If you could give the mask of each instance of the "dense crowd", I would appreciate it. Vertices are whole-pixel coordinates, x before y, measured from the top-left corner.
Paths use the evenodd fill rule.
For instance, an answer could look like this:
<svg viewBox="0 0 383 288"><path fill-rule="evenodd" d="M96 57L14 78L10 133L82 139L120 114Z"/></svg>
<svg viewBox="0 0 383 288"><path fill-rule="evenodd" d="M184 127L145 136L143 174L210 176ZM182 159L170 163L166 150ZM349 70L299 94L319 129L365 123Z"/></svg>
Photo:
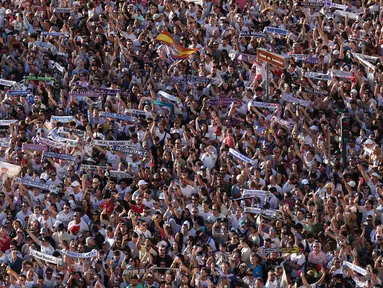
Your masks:
<svg viewBox="0 0 383 288"><path fill-rule="evenodd" d="M383 10L378 0L327 1L241 0L235 1L211 0L50 1L2 0L0 4L0 191L0 287L15 288L103 287L112 288L186 287L201 288L247 287L251 288L320 287L383 287L383 157L382 153L383 123ZM257 57L259 51L268 51L283 61L272 65Z"/></svg>

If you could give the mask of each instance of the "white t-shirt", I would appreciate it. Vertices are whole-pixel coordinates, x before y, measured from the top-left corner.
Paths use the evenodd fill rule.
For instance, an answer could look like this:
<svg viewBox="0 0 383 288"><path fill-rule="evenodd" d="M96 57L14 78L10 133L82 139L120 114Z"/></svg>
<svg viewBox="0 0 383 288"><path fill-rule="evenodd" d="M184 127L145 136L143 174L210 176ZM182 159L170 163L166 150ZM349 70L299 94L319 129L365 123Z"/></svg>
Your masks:
<svg viewBox="0 0 383 288"><path fill-rule="evenodd" d="M77 193L73 193L75 200L77 203L81 203L81 202L83 198L83 193L81 190L80 192L76 194Z"/></svg>
<svg viewBox="0 0 383 288"><path fill-rule="evenodd" d="M41 228L42 227L44 227L49 229L53 228L54 222L55 224L56 219L52 218L53 217L48 217L48 218L46 221L43 216L40 221Z"/></svg>
<svg viewBox="0 0 383 288"><path fill-rule="evenodd" d="M118 166L120 161L120 157L118 155L111 153L113 152L108 151L107 150L105 155L107 159L108 164L109 163L112 164L113 168L114 169L118 169Z"/></svg>
<svg viewBox="0 0 383 288"><path fill-rule="evenodd" d="M68 214L65 214L64 211L62 211L57 214L56 219L57 220L61 221L65 226L69 224L69 222L73 220L74 216L72 215L75 214L71 211L68 212Z"/></svg>
<svg viewBox="0 0 383 288"><path fill-rule="evenodd" d="M40 194L40 193L36 196L30 189L28 192L29 198L30 198L33 205L38 206L42 204L40 203L43 203L45 198L44 194Z"/></svg>
<svg viewBox="0 0 383 288"><path fill-rule="evenodd" d="M191 198L192 195L194 191L194 188L192 186L188 185L185 187L180 186L180 189L183 195L187 198Z"/></svg>

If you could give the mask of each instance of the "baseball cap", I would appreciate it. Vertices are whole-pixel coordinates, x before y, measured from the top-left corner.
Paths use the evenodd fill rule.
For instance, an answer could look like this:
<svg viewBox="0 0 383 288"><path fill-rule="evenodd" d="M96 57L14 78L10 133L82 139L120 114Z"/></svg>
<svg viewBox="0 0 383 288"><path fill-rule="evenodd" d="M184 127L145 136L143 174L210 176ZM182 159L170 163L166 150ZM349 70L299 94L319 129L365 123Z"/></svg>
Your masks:
<svg viewBox="0 0 383 288"><path fill-rule="evenodd" d="M138 186L142 185L146 185L149 183L144 180L140 180L138 183Z"/></svg>
<svg viewBox="0 0 383 288"><path fill-rule="evenodd" d="M303 185L308 185L309 183L310 182L306 179L303 179L302 182Z"/></svg>
<svg viewBox="0 0 383 288"><path fill-rule="evenodd" d="M71 183L72 188L73 187L76 187L80 186L80 183L77 181L75 181Z"/></svg>
<svg viewBox="0 0 383 288"><path fill-rule="evenodd" d="M356 187L356 185L355 181L350 181L346 183L348 184L348 185L352 187Z"/></svg>
<svg viewBox="0 0 383 288"><path fill-rule="evenodd" d="M48 228L43 227L42 229L41 227L40 234L45 234L49 232Z"/></svg>

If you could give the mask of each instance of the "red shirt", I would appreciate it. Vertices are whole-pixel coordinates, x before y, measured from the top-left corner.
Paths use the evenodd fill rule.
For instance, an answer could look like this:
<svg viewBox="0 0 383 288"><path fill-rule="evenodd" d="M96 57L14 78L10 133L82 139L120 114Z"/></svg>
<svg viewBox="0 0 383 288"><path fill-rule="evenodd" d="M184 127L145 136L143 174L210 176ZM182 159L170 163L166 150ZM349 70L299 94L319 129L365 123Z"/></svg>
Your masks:
<svg viewBox="0 0 383 288"><path fill-rule="evenodd" d="M7 251L10 247L11 242L11 238L7 235L4 237L0 237L0 249L3 253Z"/></svg>
<svg viewBox="0 0 383 288"><path fill-rule="evenodd" d="M134 212L139 213L141 213L139 214L143 213L145 206L143 203L140 205L132 205L131 208Z"/></svg>
<svg viewBox="0 0 383 288"><path fill-rule="evenodd" d="M112 201L105 201L99 206L108 213L110 214L112 213L114 209L114 205Z"/></svg>

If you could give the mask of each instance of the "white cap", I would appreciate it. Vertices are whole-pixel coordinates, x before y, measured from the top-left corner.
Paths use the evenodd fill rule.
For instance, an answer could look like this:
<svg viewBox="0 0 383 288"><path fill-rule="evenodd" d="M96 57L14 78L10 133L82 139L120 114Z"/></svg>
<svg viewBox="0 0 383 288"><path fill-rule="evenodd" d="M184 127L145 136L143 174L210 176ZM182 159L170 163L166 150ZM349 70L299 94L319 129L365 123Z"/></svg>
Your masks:
<svg viewBox="0 0 383 288"><path fill-rule="evenodd" d="M190 230L190 222L189 221L186 221L182 224L185 225L189 228L187 229Z"/></svg>
<svg viewBox="0 0 383 288"><path fill-rule="evenodd" d="M76 208L76 204L74 200L69 200L70 205L72 209L75 209Z"/></svg>
<svg viewBox="0 0 383 288"><path fill-rule="evenodd" d="M75 181L71 183L72 188L73 187L76 187L80 186L80 183L77 181Z"/></svg>
<svg viewBox="0 0 383 288"><path fill-rule="evenodd" d="M163 15L159 14L156 14L158 13L154 14L152 18L154 19L152 20L156 20L155 21L161 17Z"/></svg>
<svg viewBox="0 0 383 288"><path fill-rule="evenodd" d="M356 187L356 185L355 181L350 181L346 183L348 184L348 185L352 187Z"/></svg>
<svg viewBox="0 0 383 288"><path fill-rule="evenodd" d="M54 228L58 228L59 225L63 223L62 222L58 220L57 219L53 225Z"/></svg>
<svg viewBox="0 0 383 288"><path fill-rule="evenodd" d="M364 143L364 144L369 145L369 144L373 144L373 141L371 139L367 139Z"/></svg>
<svg viewBox="0 0 383 288"><path fill-rule="evenodd" d="M333 55L339 55L340 54L339 50L334 50L333 53Z"/></svg>
<svg viewBox="0 0 383 288"><path fill-rule="evenodd" d="M379 175L375 172L370 175L372 176L379 177Z"/></svg>
<svg viewBox="0 0 383 288"><path fill-rule="evenodd" d="M159 247L163 246L168 247L168 245L166 241L162 240L163 241L158 242L156 246Z"/></svg>
<svg viewBox="0 0 383 288"><path fill-rule="evenodd" d="M12 11L9 9L7 9L5 13L8 14L12 14Z"/></svg>
<svg viewBox="0 0 383 288"><path fill-rule="evenodd" d="M303 179L301 183L304 185L308 185L309 183L309 181L307 179Z"/></svg>
<svg viewBox="0 0 383 288"><path fill-rule="evenodd" d="M319 131L319 128L317 126L313 125L310 127L310 130L317 131Z"/></svg>
<svg viewBox="0 0 383 288"><path fill-rule="evenodd" d="M148 184L145 180L141 180L138 182L138 186L143 185L147 185Z"/></svg>
<svg viewBox="0 0 383 288"><path fill-rule="evenodd" d="M49 175L45 172L41 174L40 179L47 181L49 179Z"/></svg>
<svg viewBox="0 0 383 288"><path fill-rule="evenodd" d="M164 200L165 198L163 191L159 196L158 199L160 200Z"/></svg>

